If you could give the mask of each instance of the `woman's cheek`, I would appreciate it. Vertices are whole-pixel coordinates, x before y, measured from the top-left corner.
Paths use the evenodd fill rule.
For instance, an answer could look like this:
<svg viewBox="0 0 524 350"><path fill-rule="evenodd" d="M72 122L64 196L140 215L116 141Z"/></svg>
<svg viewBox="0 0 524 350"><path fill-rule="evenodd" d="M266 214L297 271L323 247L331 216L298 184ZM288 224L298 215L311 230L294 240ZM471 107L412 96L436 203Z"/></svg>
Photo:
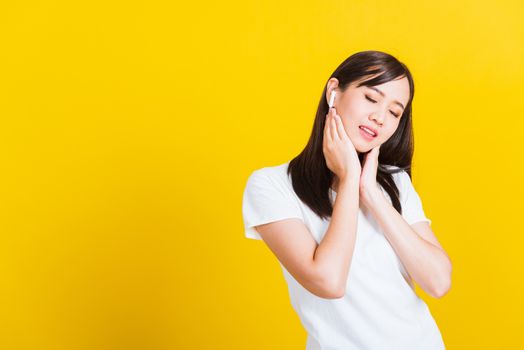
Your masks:
<svg viewBox="0 0 524 350"><path fill-rule="evenodd" d="M380 135L380 138L379 143L382 144L388 141L389 139L392 135L392 133L388 133L387 135Z"/></svg>

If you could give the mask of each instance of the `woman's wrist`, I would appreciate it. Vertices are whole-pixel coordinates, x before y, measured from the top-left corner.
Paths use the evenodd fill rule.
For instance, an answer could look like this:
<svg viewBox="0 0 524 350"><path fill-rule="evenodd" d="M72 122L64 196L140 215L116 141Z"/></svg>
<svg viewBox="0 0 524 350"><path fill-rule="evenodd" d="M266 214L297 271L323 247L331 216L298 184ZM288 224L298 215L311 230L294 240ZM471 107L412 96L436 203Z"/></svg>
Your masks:
<svg viewBox="0 0 524 350"><path fill-rule="evenodd" d="M370 189L366 191L364 195L366 199L366 201L371 207L382 204L382 203L386 201L386 197L385 197L383 192L377 187L376 189Z"/></svg>
<svg viewBox="0 0 524 350"><path fill-rule="evenodd" d="M358 177L347 176L349 177L342 178L339 183L339 188L359 188L360 178Z"/></svg>

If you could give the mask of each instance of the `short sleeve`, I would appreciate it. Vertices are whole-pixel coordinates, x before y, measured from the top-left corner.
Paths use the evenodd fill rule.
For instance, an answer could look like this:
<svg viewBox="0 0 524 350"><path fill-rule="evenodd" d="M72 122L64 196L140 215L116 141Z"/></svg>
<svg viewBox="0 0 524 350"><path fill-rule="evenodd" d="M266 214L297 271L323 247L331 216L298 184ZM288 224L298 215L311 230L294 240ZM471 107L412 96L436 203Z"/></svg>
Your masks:
<svg viewBox="0 0 524 350"><path fill-rule="evenodd" d="M290 218L303 218L301 211L296 199L292 195L287 187L276 179L272 178L260 169L253 172L248 179L243 193L242 212L245 233L245 237L253 239L262 240L262 238L256 230L254 226Z"/></svg>
<svg viewBox="0 0 524 350"><path fill-rule="evenodd" d="M431 226L431 220L427 218L423 209L422 203L420 197L416 191L412 183L411 179L406 171L401 171L402 186L400 198L401 203L402 207L402 215L405 219L410 225L421 221L427 221Z"/></svg>

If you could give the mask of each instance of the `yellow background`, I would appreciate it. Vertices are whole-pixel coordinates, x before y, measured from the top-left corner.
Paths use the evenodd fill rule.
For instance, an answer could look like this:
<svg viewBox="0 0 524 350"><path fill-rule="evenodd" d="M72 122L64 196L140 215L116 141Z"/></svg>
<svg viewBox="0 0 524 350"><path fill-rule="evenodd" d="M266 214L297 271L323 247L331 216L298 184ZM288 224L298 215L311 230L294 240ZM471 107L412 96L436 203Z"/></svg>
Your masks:
<svg viewBox="0 0 524 350"><path fill-rule="evenodd" d="M523 5L519 2L445 1L243 1L233 2L37 1L3 2L0 8L1 67L0 188L0 349L304 349L306 334L291 306L278 262L263 243L244 238L241 211L242 192L249 173L261 167L276 165L291 159L305 147L323 86L332 71L348 56L363 49L389 52L408 65L415 78L414 121L416 146L413 177L432 227L454 263L452 289L443 299L433 299L418 288L440 327L448 349L516 349L522 342L520 322L523 311L522 162L524 51Z"/></svg>

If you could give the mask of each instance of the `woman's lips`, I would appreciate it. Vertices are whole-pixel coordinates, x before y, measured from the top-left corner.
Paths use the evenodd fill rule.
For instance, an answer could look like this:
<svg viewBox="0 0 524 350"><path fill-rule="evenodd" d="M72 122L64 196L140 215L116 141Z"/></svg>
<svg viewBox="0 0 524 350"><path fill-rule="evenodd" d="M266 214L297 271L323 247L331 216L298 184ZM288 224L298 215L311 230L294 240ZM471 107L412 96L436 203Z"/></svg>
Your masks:
<svg viewBox="0 0 524 350"><path fill-rule="evenodd" d="M363 138L367 140L368 141L373 141L376 136L371 136L370 134L363 130L359 127L359 131Z"/></svg>

